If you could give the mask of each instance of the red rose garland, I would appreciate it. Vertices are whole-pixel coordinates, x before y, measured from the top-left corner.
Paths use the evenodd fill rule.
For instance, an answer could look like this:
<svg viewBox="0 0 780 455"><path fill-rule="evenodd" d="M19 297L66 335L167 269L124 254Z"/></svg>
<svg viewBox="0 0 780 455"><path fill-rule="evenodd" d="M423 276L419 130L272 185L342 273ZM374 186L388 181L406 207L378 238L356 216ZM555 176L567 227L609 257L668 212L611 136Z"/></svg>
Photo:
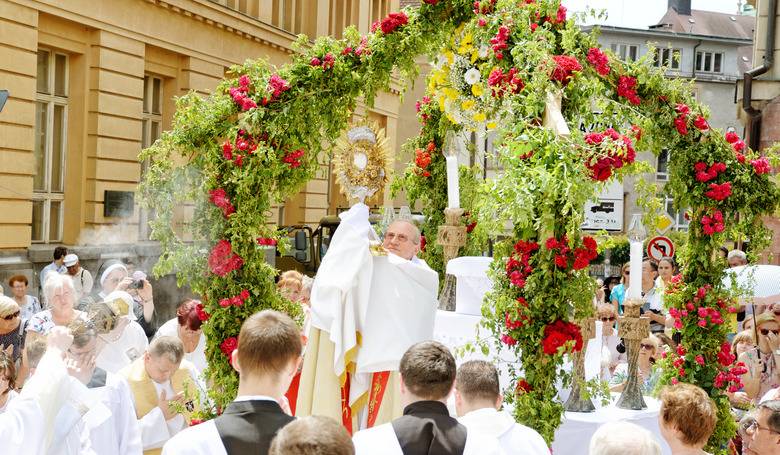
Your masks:
<svg viewBox="0 0 780 455"><path fill-rule="evenodd" d="M227 196L226 191L222 188L216 188L218 189L209 190L209 199L213 204L222 209L224 217L227 218L235 212L235 208Z"/></svg>
<svg viewBox="0 0 780 455"><path fill-rule="evenodd" d="M496 59L500 60L503 59L503 51L509 47L507 43L510 35L510 30L507 26L503 25L499 27L496 36L490 39L491 47L494 53Z"/></svg>
<svg viewBox="0 0 780 455"><path fill-rule="evenodd" d="M562 86L566 86L574 77L574 73L582 70L582 67L578 60L574 57L566 55L556 55L552 57L556 65L550 75L550 80L559 82Z"/></svg>
<svg viewBox="0 0 780 455"><path fill-rule="evenodd" d="M553 323L546 326L544 330L544 337L542 341L543 351L545 354L552 355L558 354L561 348L565 348L563 353L574 353L580 351L583 347L583 340L579 326L568 321L558 320Z"/></svg>
<svg viewBox="0 0 780 455"><path fill-rule="evenodd" d="M386 35L393 33L397 29L407 24L408 22L408 18L404 12L399 12L395 13L391 13L386 17L384 19L375 21L371 27L371 33L376 33L377 29L381 29L382 33Z"/></svg>
<svg viewBox="0 0 780 455"><path fill-rule="evenodd" d="M631 104L636 105L641 104L641 100L637 94L636 87L637 83L637 79L633 77L629 76L620 76L617 88L617 94L621 97L626 98Z"/></svg>
<svg viewBox="0 0 780 455"><path fill-rule="evenodd" d="M251 83L250 78L246 75L242 75L239 79L239 87L230 87L229 93L233 100L244 112L257 107L257 103L249 97L249 87Z"/></svg>
<svg viewBox="0 0 780 455"><path fill-rule="evenodd" d="M602 133L594 132L585 135L585 142L594 148L592 154L594 158L590 159L586 162L586 166L591 172L591 178L598 181L606 181L612 176L613 170L621 168L625 165L632 164L637 156L631 138L620 134L612 128L609 128ZM631 128L634 133L641 134L641 130Z"/></svg>
<svg viewBox="0 0 780 455"><path fill-rule="evenodd" d="M427 169L431 162L432 158L432 154L435 150L435 143L430 141L426 148L426 150L418 149L415 150L415 163L418 168L417 171L419 175L426 177L430 177L431 173Z"/></svg>
<svg viewBox="0 0 780 455"><path fill-rule="evenodd" d="M239 307L243 306L245 302L249 299L250 295L249 291L247 289L243 289L240 294L229 298L224 298L219 301L219 305L223 308L226 308L231 306L235 306Z"/></svg>
<svg viewBox="0 0 780 455"><path fill-rule="evenodd" d="M222 342L220 346L221 351L230 359L231 359L232 354L237 348L238 341L236 337L229 337Z"/></svg>
<svg viewBox="0 0 780 455"><path fill-rule="evenodd" d="M717 233L723 232L725 228L723 221L723 215L720 210L716 210L710 215L705 215L701 217L702 231L707 235L713 235Z"/></svg>
<svg viewBox="0 0 780 455"><path fill-rule="evenodd" d="M222 239L213 248L208 257L208 264L211 272L221 277L224 277L231 272L240 268L243 266L243 259L232 251L232 246L229 241Z"/></svg>
<svg viewBox="0 0 780 455"><path fill-rule="evenodd" d="M609 59L607 55L599 48L590 48L587 55L587 60L594 68L599 75L603 76L607 76L610 72L610 68Z"/></svg>
<svg viewBox="0 0 780 455"><path fill-rule="evenodd" d="M495 68L490 74L488 78L488 84L491 88L493 98L494 97L502 97L505 92L516 94L520 92L525 86L518 74L518 70L513 67L505 74L503 72L501 68Z"/></svg>

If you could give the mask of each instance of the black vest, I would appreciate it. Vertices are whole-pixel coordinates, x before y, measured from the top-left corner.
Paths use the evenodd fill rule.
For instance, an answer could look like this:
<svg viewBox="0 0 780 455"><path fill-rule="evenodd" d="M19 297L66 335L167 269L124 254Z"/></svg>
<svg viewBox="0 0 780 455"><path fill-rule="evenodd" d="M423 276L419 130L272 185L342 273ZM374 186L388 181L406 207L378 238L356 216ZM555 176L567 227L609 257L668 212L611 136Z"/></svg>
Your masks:
<svg viewBox="0 0 780 455"><path fill-rule="evenodd" d="M404 455L463 455L466 443L467 429L455 419L450 417L446 405L438 401L419 401L409 405L404 409L403 416L393 421L392 426L401 447Z"/></svg>
<svg viewBox="0 0 780 455"><path fill-rule="evenodd" d="M247 401L232 402L228 405L223 414L215 419L215 425L228 455L247 455L252 454L267 455L272 440L280 428L293 421L294 417L285 414L277 403L269 400L251 400Z"/></svg>

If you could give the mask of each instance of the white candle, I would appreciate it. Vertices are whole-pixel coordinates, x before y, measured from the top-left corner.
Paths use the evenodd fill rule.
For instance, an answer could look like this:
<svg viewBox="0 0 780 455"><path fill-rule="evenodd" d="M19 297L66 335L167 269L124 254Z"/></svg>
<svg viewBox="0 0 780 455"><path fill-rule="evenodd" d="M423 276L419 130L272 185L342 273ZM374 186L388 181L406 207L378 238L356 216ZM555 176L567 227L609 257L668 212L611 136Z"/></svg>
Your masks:
<svg viewBox="0 0 780 455"><path fill-rule="evenodd" d="M448 208L459 208L459 187L458 164L456 156L446 156L447 185L448 203Z"/></svg>
<svg viewBox="0 0 780 455"><path fill-rule="evenodd" d="M630 241L630 285L627 291L627 298L641 299L642 273L643 241Z"/></svg>

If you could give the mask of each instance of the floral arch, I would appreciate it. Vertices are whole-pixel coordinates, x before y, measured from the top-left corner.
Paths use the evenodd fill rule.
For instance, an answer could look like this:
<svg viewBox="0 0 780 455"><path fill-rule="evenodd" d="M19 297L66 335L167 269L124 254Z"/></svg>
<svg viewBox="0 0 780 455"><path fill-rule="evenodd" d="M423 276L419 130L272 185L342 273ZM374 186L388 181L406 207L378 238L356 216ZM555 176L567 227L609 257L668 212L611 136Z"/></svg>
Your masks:
<svg viewBox="0 0 780 455"><path fill-rule="evenodd" d="M580 233L584 203L598 194L607 180L643 171L634 161L636 150L672 149L668 187L678 207L688 207L691 224L689 247L684 253L685 273L666 300L684 337L678 355L669 358L664 380L698 383L716 400L721 418L709 447L718 452L735 429L723 391L736 382L725 349L725 320L734 298L721 284L722 268L712 257L725 239L749 237L757 249L769 238L760 217L775 210L779 193L769 176L770 162L751 150L732 132L725 136L707 126L707 109L695 103L685 82L669 80L644 60L628 64L600 50L594 36L579 31L558 0L424 0L420 7L389 15L364 36L350 28L341 40L320 36L313 44L300 37L292 62L277 69L261 59L232 68L233 78L224 80L206 100L193 94L178 99L173 128L141 155L152 163L141 186L145 204L156 211L152 235L163 247L156 274L176 272L180 284L187 283L204 298L201 313L208 342L207 354L213 399L220 408L234 398L238 379L228 363L242 320L260 309L273 308L297 316L299 309L275 293L275 269L264 261L267 246L276 244L278 234L267 218L272 204L294 195L317 170L317 159L343 132L361 95L370 103L375 93L389 84L391 72L398 68L408 80L417 74L416 55L444 55L428 80L427 95L419 105L422 132L407 145L417 156L399 182L411 199L421 200L429 217L424 232L439 224L446 187L442 149L447 131L485 127L498 130L498 155L505 173L468 196L481 233L502 232L506 220L512 223L511 239L496 244L493 272L498 285L483 307L484 324L496 340L516 350L524 366L523 377L517 377L506 399L514 403L515 416L551 441L562 415L562 405L555 401L555 382L566 354L581 348L583 341L575 322L591 314L592 283L585 270L597 253L596 240ZM605 125L592 132L558 135L542 124L548 99L560 96L562 113L568 124ZM183 233L176 219L195 200L193 220Z"/></svg>

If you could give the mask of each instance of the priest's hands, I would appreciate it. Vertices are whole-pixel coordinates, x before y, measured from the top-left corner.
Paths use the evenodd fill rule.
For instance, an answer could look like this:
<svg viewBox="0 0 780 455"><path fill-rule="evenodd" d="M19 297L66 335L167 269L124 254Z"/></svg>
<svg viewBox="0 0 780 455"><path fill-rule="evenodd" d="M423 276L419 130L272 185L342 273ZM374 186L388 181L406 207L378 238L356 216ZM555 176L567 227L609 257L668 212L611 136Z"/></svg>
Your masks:
<svg viewBox="0 0 780 455"><path fill-rule="evenodd" d="M67 328L60 326L55 326L49 333L46 338L47 340L47 349L52 349L57 350L63 353L68 350L73 341L73 337Z"/></svg>
<svg viewBox="0 0 780 455"><path fill-rule="evenodd" d="M171 398L167 400L167 395L165 390L163 390L160 395L158 402L158 406L161 410L163 414L166 421L170 420L180 413L177 410L177 406L179 407L183 406L184 402L184 393L180 392L176 394Z"/></svg>

